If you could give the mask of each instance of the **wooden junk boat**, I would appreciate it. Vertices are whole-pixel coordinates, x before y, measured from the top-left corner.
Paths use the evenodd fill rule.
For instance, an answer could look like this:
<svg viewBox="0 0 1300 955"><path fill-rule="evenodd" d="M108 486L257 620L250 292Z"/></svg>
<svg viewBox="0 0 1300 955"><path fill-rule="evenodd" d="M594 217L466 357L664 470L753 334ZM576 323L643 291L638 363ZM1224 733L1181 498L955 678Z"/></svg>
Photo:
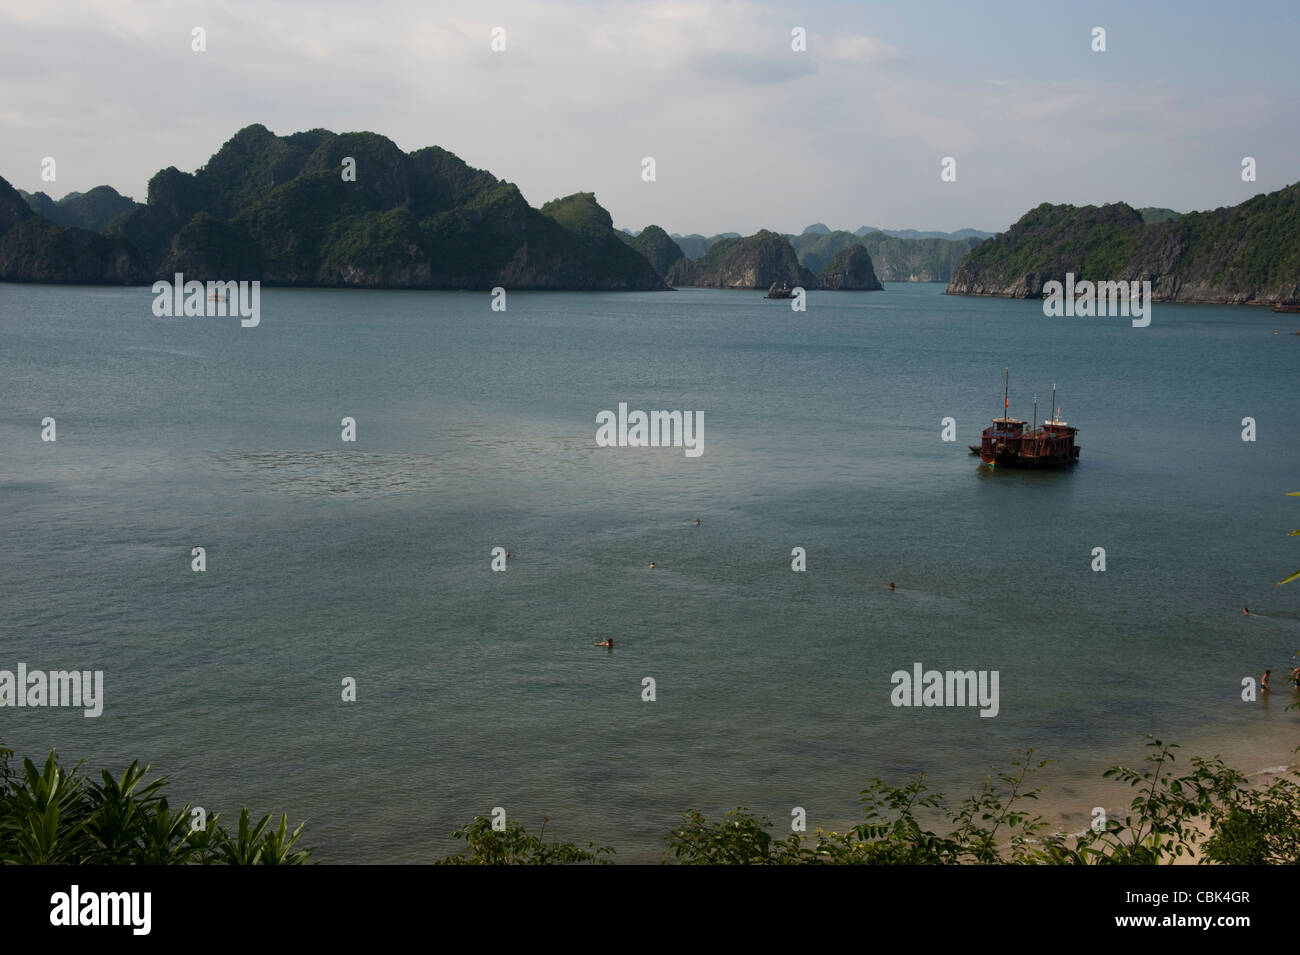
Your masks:
<svg viewBox="0 0 1300 955"><path fill-rule="evenodd" d="M1023 420L1009 417L1009 368L1004 379L1004 417L992 419L991 425L982 432L981 445L969 446L972 453L978 455L984 463L992 467L998 465L1027 468L1064 466L1078 463L1080 448L1074 443L1078 429L1059 419L1059 411L1056 407L1056 388L1053 388L1052 417L1044 421L1042 427L1035 429L1031 420L1028 431ZM1034 418L1037 419L1037 403L1035 399Z"/></svg>

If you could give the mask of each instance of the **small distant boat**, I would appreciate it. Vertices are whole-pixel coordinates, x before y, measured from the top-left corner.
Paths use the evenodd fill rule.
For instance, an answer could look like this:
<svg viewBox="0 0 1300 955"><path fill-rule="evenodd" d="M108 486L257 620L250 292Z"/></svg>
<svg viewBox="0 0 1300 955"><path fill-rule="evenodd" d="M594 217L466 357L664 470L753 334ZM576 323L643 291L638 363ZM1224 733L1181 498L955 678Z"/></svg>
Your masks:
<svg viewBox="0 0 1300 955"><path fill-rule="evenodd" d="M1300 313L1300 305L1290 304L1274 304L1272 311L1276 313Z"/></svg>
<svg viewBox="0 0 1300 955"><path fill-rule="evenodd" d="M1004 379L1004 417L992 419L991 425L982 432L981 445L969 446L971 453L979 456L983 462L991 467L998 465L1027 468L1064 466L1077 463L1081 449L1074 443L1078 429L1059 419L1059 411L1056 407L1056 387L1053 388L1052 417L1044 421L1041 428L1035 428L1031 420L1029 430L1025 428L1026 422L1009 417L1009 368ZM1035 401L1034 419L1037 415L1037 405Z"/></svg>
<svg viewBox="0 0 1300 955"><path fill-rule="evenodd" d="M769 299L792 299L794 296L794 291L788 287L788 282L782 282L779 289L775 281L769 289L765 297Z"/></svg>

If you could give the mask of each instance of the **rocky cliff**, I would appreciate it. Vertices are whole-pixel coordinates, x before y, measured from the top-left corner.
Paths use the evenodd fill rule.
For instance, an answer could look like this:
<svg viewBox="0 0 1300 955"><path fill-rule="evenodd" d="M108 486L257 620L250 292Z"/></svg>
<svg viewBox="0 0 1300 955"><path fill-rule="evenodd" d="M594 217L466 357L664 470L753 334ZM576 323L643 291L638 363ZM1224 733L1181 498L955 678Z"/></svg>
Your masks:
<svg viewBox="0 0 1300 955"><path fill-rule="evenodd" d="M860 245L852 245L838 253L819 277L819 288L830 290L854 290L877 291L883 288L874 270L872 256Z"/></svg>
<svg viewBox="0 0 1300 955"><path fill-rule="evenodd" d="M1125 203L1079 207L1043 204L1028 212L1010 230L980 244L965 259L948 285L948 294L1039 298L1046 281L1063 281L1068 271L1079 281L1151 281L1153 300L1240 304L1300 303L1300 183L1275 192L1259 195L1237 206L1180 215L1151 215L1151 222Z"/></svg>
<svg viewBox="0 0 1300 955"><path fill-rule="evenodd" d="M15 190L7 181L0 179L0 236L6 234L9 230L20 222L30 219L34 214L19 191Z"/></svg>
<svg viewBox="0 0 1300 955"><path fill-rule="evenodd" d="M762 230L752 236L719 240L696 262L683 258L670 269L668 280L674 285L741 289L767 289L774 283L811 289L817 287L817 276L800 265L794 251L785 237L770 231Z"/></svg>
<svg viewBox="0 0 1300 955"><path fill-rule="evenodd" d="M682 248L658 225L649 225L635 237L625 237L625 241L644 256L660 275L667 276L675 264L685 257Z"/></svg>

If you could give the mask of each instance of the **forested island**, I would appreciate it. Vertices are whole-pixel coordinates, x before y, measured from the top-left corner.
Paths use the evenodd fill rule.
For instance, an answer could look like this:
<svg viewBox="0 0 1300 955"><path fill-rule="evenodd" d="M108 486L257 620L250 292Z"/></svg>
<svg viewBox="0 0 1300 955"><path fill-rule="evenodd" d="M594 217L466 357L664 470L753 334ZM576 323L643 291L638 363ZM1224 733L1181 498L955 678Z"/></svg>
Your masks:
<svg viewBox="0 0 1300 955"><path fill-rule="evenodd" d="M947 287L948 294L1040 298L1047 281L1063 281L1068 271L1079 281L1150 281L1153 301L1230 304L1292 304L1300 302L1300 186L1299 182L1272 193L1258 195L1237 206L1180 214L1162 209L1135 209L1124 203L1080 207L1044 203L1024 215L1010 230L978 245L964 260Z"/></svg>
<svg viewBox="0 0 1300 955"><path fill-rule="evenodd" d="M198 280L258 280L269 285L370 288L668 290L662 278L641 255L615 236L610 217L590 193L579 193L532 209L515 185L469 165L439 146L406 153L385 137L369 132L336 134L323 128L279 137L259 124L240 130L193 175L169 166L151 177L146 204L135 203L105 186L55 203L41 193L27 199L0 179L0 280L26 282L145 284L177 272Z"/></svg>

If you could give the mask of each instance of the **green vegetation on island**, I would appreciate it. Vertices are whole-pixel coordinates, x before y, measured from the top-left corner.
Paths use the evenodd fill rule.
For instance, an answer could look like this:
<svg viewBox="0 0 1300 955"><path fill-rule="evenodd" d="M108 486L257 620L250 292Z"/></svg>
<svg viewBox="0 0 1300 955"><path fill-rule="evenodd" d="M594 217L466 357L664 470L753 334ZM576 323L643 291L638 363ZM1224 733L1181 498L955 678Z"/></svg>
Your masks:
<svg viewBox="0 0 1300 955"><path fill-rule="evenodd" d="M655 224L647 227L634 237L622 232L618 233L626 243L639 252L649 261L656 272L666 277L672 272L673 266L685 257L683 250L663 229Z"/></svg>
<svg viewBox="0 0 1300 955"><path fill-rule="evenodd" d="M837 253L819 277L819 287L825 289L864 290L879 290L883 288L874 270L872 256L862 245L852 245Z"/></svg>
<svg viewBox="0 0 1300 955"><path fill-rule="evenodd" d="M1146 224L1151 224L1179 219L1183 214L1171 209L1155 207L1143 207L1136 210Z"/></svg>
<svg viewBox="0 0 1300 955"><path fill-rule="evenodd" d="M723 288L767 289L774 283L786 283L791 287L815 288L817 280L813 273L799 265L797 257L784 236L767 230L761 230L752 236L724 239L712 245L706 254L694 263L680 263L671 280L676 285Z"/></svg>
<svg viewBox="0 0 1300 955"><path fill-rule="evenodd" d="M1023 216L1010 230L975 247L956 271L946 291L951 294L1038 298L1048 280L1063 282L1069 272L1077 281L1150 281L1154 301L1248 304L1300 303L1300 182L1272 193L1258 195L1237 206L1183 214L1161 209L1136 210L1124 203L1078 207L1043 203Z"/></svg>
<svg viewBox="0 0 1300 955"><path fill-rule="evenodd" d="M168 167L149 180L147 204L132 203L105 186L53 203L41 193L27 199L0 179L0 280L15 281L144 284L179 273L196 280L259 280L265 284L365 288L620 290L664 290L668 288L648 260L616 238L608 215L587 192L533 209L514 185L471 167L446 150L434 146L406 154L385 137L367 132L336 134L322 128L278 137L259 124L240 131L193 175Z"/></svg>

